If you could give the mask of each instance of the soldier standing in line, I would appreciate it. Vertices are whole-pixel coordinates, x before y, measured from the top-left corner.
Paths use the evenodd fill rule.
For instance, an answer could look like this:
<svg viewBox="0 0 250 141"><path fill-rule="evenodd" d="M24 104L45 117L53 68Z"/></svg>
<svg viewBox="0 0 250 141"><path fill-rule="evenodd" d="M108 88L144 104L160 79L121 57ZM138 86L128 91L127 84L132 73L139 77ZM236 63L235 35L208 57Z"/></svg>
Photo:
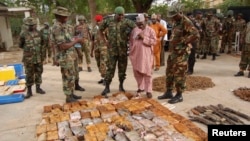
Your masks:
<svg viewBox="0 0 250 141"><path fill-rule="evenodd" d="M206 59L207 54L210 53L212 54L212 60L216 60L216 56L219 40L219 29L220 27L219 20L214 17L213 16L212 12L208 12L207 15L207 19L203 22L201 28L202 26L205 36L204 53L204 54L201 59Z"/></svg>
<svg viewBox="0 0 250 141"><path fill-rule="evenodd" d="M43 64L46 64L47 63L47 59L49 64L50 63L52 62L51 57L52 57L52 53L51 48L49 43L50 41L49 42L50 36L50 31L49 24L50 23L46 22L45 21L44 26L40 31L41 33L43 38L43 42L44 44L42 48L43 50L43 57L44 59Z"/></svg>
<svg viewBox="0 0 250 141"><path fill-rule="evenodd" d="M204 33L201 27L201 25L203 21L204 20L202 16L203 16L202 12L201 11L197 11L195 17L195 19L194 19L197 24L200 28L199 32L200 34L200 38L197 45L196 52L197 53L196 58L200 59L198 58L200 58L200 54L202 54L202 50L201 52L202 46L202 42L204 38Z"/></svg>
<svg viewBox="0 0 250 141"><path fill-rule="evenodd" d="M227 45L228 47L227 54L231 54L232 50L232 43L234 31L234 23L233 12L234 11L230 10L227 12L227 16L226 19L224 19L222 26L222 42L220 50L220 53L224 53L226 46Z"/></svg>
<svg viewBox="0 0 250 141"><path fill-rule="evenodd" d="M102 95L106 96L106 94L110 92L110 84L114 75L116 67L117 62L118 64L118 75L120 83L119 86L119 91L121 91L125 92L125 91L123 87L124 80L126 79L126 72L128 60L127 54L128 48L128 38L132 30L136 25L133 21L128 19L124 18L124 15L125 11L123 7L119 6L115 8L115 16L106 20L104 20L100 26L100 31L103 41L105 38L104 39L104 34L103 32L107 29L108 34L107 38L106 43L108 50L107 52L108 56L107 72L105 78L105 88L102 93Z"/></svg>
<svg viewBox="0 0 250 141"><path fill-rule="evenodd" d="M96 62L97 62L97 66L102 77L100 81L97 82L100 84L106 85L104 79L106 74L107 54L107 47L105 43L105 40L102 40L100 33L99 26L102 22L103 18L101 15L96 15L95 17L96 25L93 29L92 36L92 44L91 53L91 57L95 56Z"/></svg>
<svg viewBox="0 0 250 141"><path fill-rule="evenodd" d="M57 54L58 61L61 69L62 78L63 82L63 91L66 96L66 103L78 101L77 100L77 99L81 99L81 96L78 96L74 94L74 90L76 86L76 81L79 81L79 79L75 77L78 72L75 66L78 64L76 64L77 54L76 56L74 45L77 43L82 43L84 39L80 38L74 38L74 40L72 36L73 34L73 30L72 32L73 27L68 24L67 23L67 19L70 14L70 13L67 8L61 7L57 7L57 8L53 10L53 14L54 14L57 21L53 26L52 31L52 36L56 50Z"/></svg>
<svg viewBox="0 0 250 141"><path fill-rule="evenodd" d="M29 17L26 19L24 24L29 28L20 33L20 42L19 47L23 49L23 58L22 60L24 64L26 76L26 85L28 89L25 98L29 98L33 95L32 92L32 86L35 82L36 86L36 93L41 94L45 94L45 91L40 88L40 86L42 82L43 64L42 47L40 47L44 44L42 42L42 38L40 32L36 30L36 24L37 24L34 18Z"/></svg>
<svg viewBox="0 0 250 141"><path fill-rule="evenodd" d="M250 22L248 22L246 28L242 34L242 39L245 39L241 42L243 43L242 49L241 58L239 65L239 69L240 68L239 72L234 75L234 76L238 77L239 76L244 76L244 71L247 70L248 70L248 78L250 78Z"/></svg>
<svg viewBox="0 0 250 141"><path fill-rule="evenodd" d="M244 29L246 28L246 22L243 18L243 14L242 13L238 13L237 16L235 23L235 27L234 25L235 29L235 33L239 32L240 37L239 38L239 50L241 51L243 43L242 43L244 39L243 38L244 34L243 36Z"/></svg>
<svg viewBox="0 0 250 141"><path fill-rule="evenodd" d="M174 22L170 42L170 53L167 60L166 75L166 91L163 95L159 96L158 95L158 99L167 99L172 98L167 102L171 104L181 102L183 101L182 93L183 93L185 89L186 79L187 61L189 56L190 44L191 43L199 37L199 32L188 18L182 14L182 10L183 6L178 3L168 8L168 17L172 18ZM175 96L173 97L172 91L174 87L175 86L177 92Z"/></svg>
<svg viewBox="0 0 250 141"><path fill-rule="evenodd" d="M77 35L78 33L78 36L84 39L84 41L81 48L81 53L82 55L79 56L81 56L79 60L79 71L80 71L84 70L82 68L83 63L83 53L84 53L86 61L87 67L88 72L91 72L92 70L90 66L91 65L90 54L90 37L91 39L90 29L87 23L86 22L86 18L82 15L78 17L79 24L75 26L75 31ZM79 51L78 53L80 53Z"/></svg>

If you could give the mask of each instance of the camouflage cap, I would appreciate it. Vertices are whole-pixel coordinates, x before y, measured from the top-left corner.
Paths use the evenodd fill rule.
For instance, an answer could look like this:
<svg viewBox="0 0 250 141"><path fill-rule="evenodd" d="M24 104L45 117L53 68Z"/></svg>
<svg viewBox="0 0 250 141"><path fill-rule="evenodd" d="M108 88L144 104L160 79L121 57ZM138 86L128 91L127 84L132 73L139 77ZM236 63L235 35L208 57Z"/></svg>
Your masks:
<svg viewBox="0 0 250 141"><path fill-rule="evenodd" d="M125 12L124 8L122 6L118 6L119 7L116 7L114 12L116 13L114 14L124 14Z"/></svg>
<svg viewBox="0 0 250 141"><path fill-rule="evenodd" d="M59 7L61 6L57 7L58 8L54 9L52 13L56 15L64 16L67 17L71 15L69 14L71 14L67 8L63 7Z"/></svg>
<svg viewBox="0 0 250 141"><path fill-rule="evenodd" d="M26 18L26 19L24 23L27 25L36 25L37 23L35 19L31 17L30 17Z"/></svg>
<svg viewBox="0 0 250 141"><path fill-rule="evenodd" d="M78 15L78 20L86 20L85 16L81 15L79 17Z"/></svg>
<svg viewBox="0 0 250 141"><path fill-rule="evenodd" d="M45 25L49 26L49 23L48 22L44 22L44 26Z"/></svg>

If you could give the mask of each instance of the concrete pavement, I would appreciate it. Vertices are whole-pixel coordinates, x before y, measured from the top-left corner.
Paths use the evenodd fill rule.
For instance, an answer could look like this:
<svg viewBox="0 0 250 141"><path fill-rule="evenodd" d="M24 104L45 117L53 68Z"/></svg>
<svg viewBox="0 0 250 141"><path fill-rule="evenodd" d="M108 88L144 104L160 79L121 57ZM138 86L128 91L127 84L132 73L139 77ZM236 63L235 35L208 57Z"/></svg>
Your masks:
<svg viewBox="0 0 250 141"><path fill-rule="evenodd" d="M187 118L186 112L192 108L199 105L202 106L222 104L223 105L244 113L250 115L250 102L244 101L235 96L234 95L231 90L236 89L240 87L249 86L250 80L246 75L243 77L235 77L233 76L239 69L238 65L241 58L225 54L218 56L216 61L212 61L210 56L205 60L198 59L195 65L195 70L193 75L200 76L205 76L211 78L215 85L214 87L205 90L187 91L183 94L184 98L183 102L175 104L175 107L172 111L177 113ZM40 95L35 93L35 86L33 86L33 90L34 96L20 103L16 103L3 105L0 105L0 141L36 141L36 125L40 123L42 118L43 106L54 104L63 104L65 101L65 96L63 95L62 88L61 76L59 67L51 66L51 64L47 64L44 66L43 81L42 88L46 91L46 95ZM80 85L84 87L87 91L83 92L76 92L76 94L83 96L84 99L88 99L100 94L105 87L96 82L101 78L94 59L92 57L92 72L87 72L86 64L84 64L84 71L80 72ZM21 51L11 52L0 53L0 64L20 63L21 57ZM124 88L128 91L135 93L137 89L130 62L127 69L127 78L124 83ZM116 69L116 72L110 87L112 93L117 92L119 83ZM153 73L153 78L165 75L165 66L158 71ZM207 130L207 127L201 124L195 122L196 125L205 131ZM153 92L153 98L156 99L161 93L159 92ZM166 102L166 100L161 100L158 102Z"/></svg>

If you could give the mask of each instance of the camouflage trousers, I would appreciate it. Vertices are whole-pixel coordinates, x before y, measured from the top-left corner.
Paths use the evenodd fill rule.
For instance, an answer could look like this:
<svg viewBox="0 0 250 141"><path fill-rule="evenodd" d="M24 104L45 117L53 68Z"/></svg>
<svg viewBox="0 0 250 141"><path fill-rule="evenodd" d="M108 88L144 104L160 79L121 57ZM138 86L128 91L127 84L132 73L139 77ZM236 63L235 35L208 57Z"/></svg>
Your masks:
<svg viewBox="0 0 250 141"><path fill-rule="evenodd" d="M250 71L250 44L245 44L245 45L242 52L241 56L241 60L240 61L239 66L241 70L246 70Z"/></svg>
<svg viewBox="0 0 250 141"><path fill-rule="evenodd" d="M105 46L100 46L95 50L94 54L95 52L95 57L97 64L97 66L101 75L101 76L103 79L106 75L107 64L106 66L107 62L107 47Z"/></svg>
<svg viewBox="0 0 250 141"><path fill-rule="evenodd" d="M224 34L222 37L221 49L219 50L224 51L226 47L227 44L228 48L228 52L229 50L231 53L232 49L232 45L233 37L233 33L229 32L229 33Z"/></svg>
<svg viewBox="0 0 250 141"><path fill-rule="evenodd" d="M63 85L63 91L65 95L69 95L73 93L74 92L75 84L75 74L76 76L75 63L76 63L75 60L60 60L59 63L61 70Z"/></svg>
<svg viewBox="0 0 250 141"><path fill-rule="evenodd" d="M78 66L79 62L78 64L79 60L79 58L76 58L74 61L75 77L75 80L79 80L79 70Z"/></svg>
<svg viewBox="0 0 250 141"><path fill-rule="evenodd" d="M32 64L34 63L24 63L26 78L25 77L26 82L26 86L31 86L35 83L36 85L40 85L42 82L43 65L42 63Z"/></svg>
<svg viewBox="0 0 250 141"><path fill-rule="evenodd" d="M82 53L82 56L84 54L86 61L87 64L91 64L90 55L90 42L88 40L84 40L84 44L83 42L81 49ZM82 65L83 61L83 56L79 58L79 63L78 61L79 65Z"/></svg>
<svg viewBox="0 0 250 141"><path fill-rule="evenodd" d="M44 59L45 61L47 57L51 58L52 56L52 50L50 46L49 45L44 45L43 47L43 52L42 50L43 53L42 55Z"/></svg>
<svg viewBox="0 0 250 141"><path fill-rule="evenodd" d="M213 54L213 53L217 53L219 42L219 36L213 35L215 36L207 37L205 38L202 47L203 45L203 49L202 49L204 53L209 53L209 52Z"/></svg>
<svg viewBox="0 0 250 141"><path fill-rule="evenodd" d="M185 90L186 86L186 73L188 65L188 61L187 63L188 58L188 54L182 54L184 55L176 54L173 53L169 55L167 60L166 75L166 89L169 90L173 90L175 86L177 92L181 93Z"/></svg>
<svg viewBox="0 0 250 141"><path fill-rule="evenodd" d="M113 77L114 77L115 70L116 68L116 64L118 64L118 73L119 81L122 81L126 79L126 72L128 60L127 54L122 54L124 55L118 54L120 55L116 54L112 54L114 53L112 51L108 51L107 58L108 58L107 61L107 70L105 78L105 80L108 84L109 83L111 82Z"/></svg>

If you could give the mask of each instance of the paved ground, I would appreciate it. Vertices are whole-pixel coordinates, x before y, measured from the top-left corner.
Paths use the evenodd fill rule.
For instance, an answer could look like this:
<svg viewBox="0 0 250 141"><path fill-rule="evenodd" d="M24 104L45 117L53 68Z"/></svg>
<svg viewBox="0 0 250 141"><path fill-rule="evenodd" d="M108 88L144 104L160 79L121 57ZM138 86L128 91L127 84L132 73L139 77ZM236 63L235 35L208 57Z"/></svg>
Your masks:
<svg viewBox="0 0 250 141"><path fill-rule="evenodd" d="M181 103L175 104L174 112L187 117L186 112L192 108L199 105L202 106L221 104L247 114L250 115L250 103L242 100L232 94L231 90L250 85L250 79L245 76L237 78L233 76L238 70L238 64L241 58L223 54L215 61L211 61L210 55L207 60L198 60L195 66L195 71L194 75L210 77L215 84L215 87L204 90L200 90L191 92L184 92L184 101ZM45 105L58 104L63 104L65 101L65 96L63 95L61 77L59 67L55 67L50 64L44 65L43 84L40 86L48 93L45 95L40 95L36 94L31 98L20 103L0 105L1 116L0 121L0 141L35 141L35 130L36 125L40 123L42 117L41 114ZM80 83L86 90L84 93L76 92L78 95L82 95L85 99L91 98L96 95L99 95L104 88L105 87L96 83L100 78L94 59L92 59L92 64L93 72L87 72L85 66L84 71L80 72ZM20 63L21 58L21 54L20 50L15 52L10 52L0 53L0 64ZM124 86L127 91L135 92L137 89L134 77L133 78L132 67L129 62L127 73L127 77ZM118 91L118 86L119 82L116 74L111 85L111 93ZM153 77L163 76L165 73L165 65L158 72L154 72ZM207 131L207 127L201 124L194 123L205 131ZM152 97L156 99L162 93L154 92ZM166 102L166 100L162 100L158 102ZM35 89L33 86L33 90L35 93Z"/></svg>

